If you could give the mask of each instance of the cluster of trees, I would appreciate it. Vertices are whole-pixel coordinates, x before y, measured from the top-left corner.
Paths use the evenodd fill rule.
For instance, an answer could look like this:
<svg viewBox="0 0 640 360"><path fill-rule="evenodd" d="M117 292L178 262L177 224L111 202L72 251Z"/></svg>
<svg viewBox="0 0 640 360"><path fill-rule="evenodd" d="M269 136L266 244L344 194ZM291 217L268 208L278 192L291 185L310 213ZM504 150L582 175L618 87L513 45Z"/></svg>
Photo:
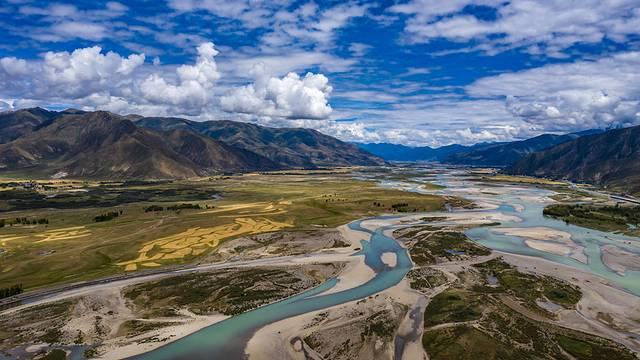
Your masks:
<svg viewBox="0 0 640 360"><path fill-rule="evenodd" d="M604 212L614 214L618 216L624 217L628 223L636 224L640 224L640 206L619 206L619 204L615 206L604 206L602 209Z"/></svg>
<svg viewBox="0 0 640 360"><path fill-rule="evenodd" d="M149 206L144 208L144 211L147 212L154 212L163 211L164 209L163 207L155 205L151 205Z"/></svg>
<svg viewBox="0 0 640 360"><path fill-rule="evenodd" d="M15 224L32 225L37 225L48 224L49 220L46 218L31 218L31 219L24 217L20 218L10 219L0 219L0 228L1 228L5 226L11 226Z"/></svg>
<svg viewBox="0 0 640 360"><path fill-rule="evenodd" d="M24 291L23 289L23 285L21 284L17 284L10 287L4 288L0 288L0 299L9 297L20 294Z"/></svg>
<svg viewBox="0 0 640 360"><path fill-rule="evenodd" d="M556 204L546 207L543 211L544 215L560 218L566 221L572 218L578 218L605 222L616 223L620 225L633 224L640 224L640 206L599 206L579 204L573 205Z"/></svg>
<svg viewBox="0 0 640 360"><path fill-rule="evenodd" d="M196 204L192 204L182 203L184 204L175 205L167 207L167 210L178 211L176 210L189 209L202 209L202 207L200 205Z"/></svg>
<svg viewBox="0 0 640 360"><path fill-rule="evenodd" d="M123 211L119 210L120 211L109 212L95 216L94 219L95 222L100 222L109 221L121 215L122 215Z"/></svg>
<svg viewBox="0 0 640 360"><path fill-rule="evenodd" d="M185 209L194 209L198 210L203 208L202 206L198 204L193 204L183 203L181 204L174 205L166 207L166 210L171 211L177 211ZM151 205L149 206L144 208L145 213L146 212L155 212L164 211L165 209L164 207L155 205ZM207 205L205 207L206 209L215 208L215 206L211 206Z"/></svg>
<svg viewBox="0 0 640 360"><path fill-rule="evenodd" d="M373 205L377 207L384 207L384 204L379 202L373 202Z"/></svg>
<svg viewBox="0 0 640 360"><path fill-rule="evenodd" d="M396 210L398 210L402 208L408 207L410 205L407 203L394 203L396 204L392 204L391 207L392 208Z"/></svg>

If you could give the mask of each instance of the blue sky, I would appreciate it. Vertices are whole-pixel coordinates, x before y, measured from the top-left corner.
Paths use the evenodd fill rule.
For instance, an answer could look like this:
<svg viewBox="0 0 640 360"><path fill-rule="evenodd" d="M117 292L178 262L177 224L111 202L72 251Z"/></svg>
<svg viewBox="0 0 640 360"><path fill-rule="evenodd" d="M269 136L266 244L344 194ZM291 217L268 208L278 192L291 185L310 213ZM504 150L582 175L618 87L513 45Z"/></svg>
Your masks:
<svg viewBox="0 0 640 360"><path fill-rule="evenodd" d="M225 0L99 2L95 1L53 2L18 0L0 0L0 106L1 110L38 106L56 109L70 107L159 116L181 116L197 120L226 119L248 121L271 126L307 126L348 141L397 143L434 146L527 138L544 132L563 133L598 127L630 126L640 123L640 0L579 1L474 1L462 0L436 1L420 0L371 2L357 1Z"/></svg>

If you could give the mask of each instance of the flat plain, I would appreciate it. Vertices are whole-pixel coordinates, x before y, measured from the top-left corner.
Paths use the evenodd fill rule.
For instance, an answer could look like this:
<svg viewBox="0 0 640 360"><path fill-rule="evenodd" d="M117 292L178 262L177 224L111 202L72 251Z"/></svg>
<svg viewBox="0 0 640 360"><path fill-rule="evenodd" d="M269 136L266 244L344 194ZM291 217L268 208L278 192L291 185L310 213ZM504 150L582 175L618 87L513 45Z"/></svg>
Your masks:
<svg viewBox="0 0 640 360"><path fill-rule="evenodd" d="M335 227L365 216L388 212L434 211L443 207L444 201L441 197L380 188L372 181L356 180L343 171L321 171L251 174L206 178L190 181L99 182L64 180L33 181L5 178L0 184L0 219L4 219L4 227L0 228L0 287L23 284L25 290L98 278L123 272L156 268L171 265L192 263L208 255L221 243L234 238L286 229L295 231ZM96 221L96 217L111 213L119 214L106 221Z"/></svg>

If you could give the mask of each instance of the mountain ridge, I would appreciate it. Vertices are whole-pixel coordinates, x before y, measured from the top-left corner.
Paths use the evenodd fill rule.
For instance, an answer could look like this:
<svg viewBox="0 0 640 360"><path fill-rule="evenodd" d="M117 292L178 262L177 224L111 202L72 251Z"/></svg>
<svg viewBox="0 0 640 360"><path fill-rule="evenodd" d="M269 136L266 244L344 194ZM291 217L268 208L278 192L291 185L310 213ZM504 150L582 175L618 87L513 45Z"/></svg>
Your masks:
<svg viewBox="0 0 640 360"><path fill-rule="evenodd" d="M328 166L343 166L360 165L367 166L384 165L384 160L378 158L354 145L346 143L312 129L294 128L273 128L265 127L254 124L223 120L199 122L178 118L147 117L136 120L135 123L141 126L157 130L166 130L178 128L188 128L199 133L224 142L232 146L249 150L270 159L274 162L290 166L308 168Z"/></svg>
<svg viewBox="0 0 640 360"><path fill-rule="evenodd" d="M359 151L355 157L341 156L333 159L328 153L321 164L310 157L306 163L277 161L249 149L222 141L197 131L193 126L176 126L165 129L146 127L137 121L143 118L119 115L104 111L86 112L73 109L57 112L34 108L0 113L0 134L10 134L0 138L0 171L26 171L44 176L65 175L70 177L116 179L145 178L162 178L181 179L228 172L264 171L287 169L298 167L315 168L319 166L368 165L380 164L385 162L367 153ZM298 131L320 137L319 143L345 144L336 139L306 129ZM324 149L313 141L300 149L321 154ZM291 147L295 147L300 140L293 133ZM191 120L177 119L189 125ZM256 125L258 130L270 132L264 128ZM215 121L206 123L209 129ZM288 130L278 130L284 134L289 134Z"/></svg>
<svg viewBox="0 0 640 360"><path fill-rule="evenodd" d="M528 139L508 142L480 143L468 146L456 144L449 145L437 148L426 147L411 147L395 144L379 143L357 144L362 148L391 161L435 161L449 164L500 167L508 166L527 154L543 150L564 142L570 141L578 137L596 133L600 133L604 130L594 129L579 132L560 135L552 134L544 134Z"/></svg>
<svg viewBox="0 0 640 360"><path fill-rule="evenodd" d="M614 129L598 134L590 134L536 153L529 154L505 169L505 173L517 175L526 175L570 180L576 182L583 182L590 183L636 194L640 193L640 126L618 129Z"/></svg>

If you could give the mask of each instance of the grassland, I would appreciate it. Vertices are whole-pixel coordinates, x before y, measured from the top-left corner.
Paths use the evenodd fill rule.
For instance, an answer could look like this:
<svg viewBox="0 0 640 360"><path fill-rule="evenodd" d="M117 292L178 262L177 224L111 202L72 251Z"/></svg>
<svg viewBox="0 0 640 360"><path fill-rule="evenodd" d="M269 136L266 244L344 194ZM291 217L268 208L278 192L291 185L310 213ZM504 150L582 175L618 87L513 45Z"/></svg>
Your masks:
<svg viewBox="0 0 640 360"><path fill-rule="evenodd" d="M519 271L514 267L499 259L494 259L483 263L475 265L484 276L493 276L497 279L498 283L496 287L479 286L476 290L483 292L498 293L505 292L514 297L526 307L543 315L549 315L547 311L539 306L536 301L540 299L546 299L556 304L568 309L573 309L580 299L582 295L579 289L565 282L546 276L540 276L524 273Z"/></svg>
<svg viewBox="0 0 640 360"><path fill-rule="evenodd" d="M635 231L640 225L640 206L605 206L578 204L556 204L545 207L544 214L564 221L567 223L578 225L584 227L610 232L619 231L631 234L640 234L640 231Z"/></svg>
<svg viewBox="0 0 640 360"><path fill-rule="evenodd" d="M195 314L202 315L221 313L227 315L235 315L289 296L311 287L319 284L320 279L308 279L308 276L296 275L293 270L260 268L256 269L225 270L212 273L191 274L172 277L165 279L133 286L126 289L123 294L137 308L143 310L143 317L148 318L168 316L174 316L177 309L186 309Z"/></svg>
<svg viewBox="0 0 640 360"><path fill-rule="evenodd" d="M431 326L448 323L454 323L465 322L480 319L488 298L483 293L477 293L460 289L449 289L435 296L430 302L425 311L424 316L426 326Z"/></svg>
<svg viewBox="0 0 640 360"><path fill-rule="evenodd" d="M521 273L498 258L475 266L480 271L469 269L456 275L459 280L450 288L432 298L425 311L425 329L423 337L423 346L431 359L471 359L475 360L494 359L602 359L606 358L625 359L636 359L635 355L622 346L608 340L558 326L546 319L552 319L551 314L545 314L544 309L536 308L535 299L545 298L566 308L572 308L580 298L580 292L569 284L550 278ZM494 274L499 283L491 285L485 277L489 273ZM525 307L514 307L512 303L506 303L511 298Z"/></svg>
<svg viewBox="0 0 640 360"><path fill-rule="evenodd" d="M30 182L8 179L0 182L0 219L10 220L18 218L47 219L47 224L12 224L0 228L0 288L22 283L26 290L58 284L90 279L124 272L195 262L213 252L220 243L239 237L284 229L295 231L338 226L358 218L387 212L436 210L443 207L444 200L440 197L379 188L373 181L354 180L349 171L333 173L250 174L187 181L129 182L92 182L64 180ZM201 209L166 210L170 205L197 204ZM108 221L96 222L94 217L111 212L122 214ZM152 205L163 207L163 211L144 211ZM400 209L394 208L395 204L407 204Z"/></svg>
<svg viewBox="0 0 640 360"><path fill-rule="evenodd" d="M434 264L441 259L450 260L475 256L490 255L490 250L475 243L470 240L460 231L426 225L424 226L418 226L403 230L397 231L395 235L409 243L409 247L412 259L415 264L419 266L425 266Z"/></svg>
<svg viewBox="0 0 640 360"><path fill-rule="evenodd" d="M575 331L567 330L553 325L536 322L525 317L503 306L502 308L496 308L484 319L474 326L464 324L427 331L423 338L423 344L431 359L437 360L444 359L467 359L471 360L508 359L567 359L590 360L614 358L628 360L637 359L634 354L619 345L607 340ZM572 357L565 356L569 353Z"/></svg>
<svg viewBox="0 0 640 360"><path fill-rule="evenodd" d="M180 275L157 280L147 283L129 285L122 290L118 288L39 305L5 314L0 319L0 353L12 358L30 345L43 343L52 345L49 349L44 348L32 354L33 358L41 358L45 353L68 348L73 345L81 345L95 356L105 350L101 346L115 343L119 345L166 340L168 335L159 335L175 326L187 326L204 318L219 318L220 314L233 315L292 295L315 286L336 274L341 267L327 264L323 265L310 265L302 269L298 267L265 267L249 269L220 270Z"/></svg>
<svg viewBox="0 0 640 360"><path fill-rule="evenodd" d="M518 176L498 174L497 175L482 177L482 180L487 181L496 182L519 183L524 184L545 185L562 186L566 186L566 183L558 181L541 178L532 177L524 176Z"/></svg>
<svg viewBox="0 0 640 360"><path fill-rule="evenodd" d="M411 288L417 290L425 290L434 288L442 285L447 283L448 279L441 271L427 267L421 267L412 269L407 275L409 282Z"/></svg>

